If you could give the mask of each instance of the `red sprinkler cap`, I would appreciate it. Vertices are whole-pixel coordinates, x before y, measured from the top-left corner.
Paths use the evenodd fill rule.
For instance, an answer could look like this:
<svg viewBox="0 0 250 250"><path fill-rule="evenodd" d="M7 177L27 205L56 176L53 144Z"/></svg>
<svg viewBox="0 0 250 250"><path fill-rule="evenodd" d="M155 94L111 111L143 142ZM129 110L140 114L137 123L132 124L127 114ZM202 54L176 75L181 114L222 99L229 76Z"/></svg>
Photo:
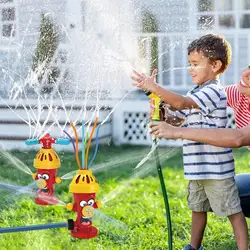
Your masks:
<svg viewBox="0 0 250 250"><path fill-rule="evenodd" d="M51 135L48 133L46 134L45 135L45 136L40 139L39 140L39 144L40 142L43 146L43 148L48 149L50 149L52 144L55 143L56 143L56 139L49 136Z"/></svg>

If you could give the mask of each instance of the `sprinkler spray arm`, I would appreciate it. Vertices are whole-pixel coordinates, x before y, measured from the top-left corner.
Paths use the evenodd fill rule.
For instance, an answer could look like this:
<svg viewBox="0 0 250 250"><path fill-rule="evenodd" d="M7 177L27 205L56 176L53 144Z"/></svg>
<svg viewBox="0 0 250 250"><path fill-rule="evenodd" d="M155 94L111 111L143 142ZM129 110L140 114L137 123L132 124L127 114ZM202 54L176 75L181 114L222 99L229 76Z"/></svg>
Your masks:
<svg viewBox="0 0 250 250"><path fill-rule="evenodd" d="M47 149L51 148L51 145L54 144L66 145L70 144L70 140L65 138L56 138L50 137L50 134L48 133L41 138L39 139L29 139L25 141L25 144L29 146L39 144L39 143L43 145L43 148Z"/></svg>

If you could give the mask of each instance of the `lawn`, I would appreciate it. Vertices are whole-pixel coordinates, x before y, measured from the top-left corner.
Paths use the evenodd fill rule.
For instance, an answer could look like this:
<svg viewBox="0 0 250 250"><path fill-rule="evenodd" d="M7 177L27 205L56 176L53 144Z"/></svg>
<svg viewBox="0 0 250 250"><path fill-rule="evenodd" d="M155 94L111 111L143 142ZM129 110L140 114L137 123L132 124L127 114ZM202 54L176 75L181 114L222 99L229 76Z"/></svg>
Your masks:
<svg viewBox="0 0 250 250"><path fill-rule="evenodd" d="M125 146L120 147L108 146L101 146L93 166L93 171L100 184L100 190L97 194L97 199L105 202L100 209L101 214L97 214L93 222L99 229L98 237L87 240L80 240L72 237L66 228L17 233L4 234L0 235L1 242L0 249L8 250L23 249L29 250L80 249L94 250L109 249L144 249L168 249L167 240L167 230L164 206L159 181L153 156L137 170L133 170L138 162L149 152L149 148ZM190 232L191 213L187 207L186 196L187 181L183 179L182 156L181 150L175 150L160 148L160 158L163 168L163 172L168 192L172 220L174 249L180 249L189 242ZM0 205L1 210L0 217L0 227L10 227L58 222L67 222L67 219L74 218L74 212L69 211L63 206L51 206L45 207L34 204L32 196L22 196L2 189ZM236 246L230 224L226 218L218 218L210 213L203 243L207 250L234 250ZM6 182L18 185L29 185L32 181L31 176L22 172L0 156L0 178ZM73 153L60 152L60 156L62 165L58 172L59 177L78 168ZM237 173L248 172L250 155L246 149L234 150ZM70 180L65 180L61 183L56 185L56 194L64 203L72 202L72 196L68 191ZM35 152L10 152L17 157L34 171L32 165Z"/></svg>

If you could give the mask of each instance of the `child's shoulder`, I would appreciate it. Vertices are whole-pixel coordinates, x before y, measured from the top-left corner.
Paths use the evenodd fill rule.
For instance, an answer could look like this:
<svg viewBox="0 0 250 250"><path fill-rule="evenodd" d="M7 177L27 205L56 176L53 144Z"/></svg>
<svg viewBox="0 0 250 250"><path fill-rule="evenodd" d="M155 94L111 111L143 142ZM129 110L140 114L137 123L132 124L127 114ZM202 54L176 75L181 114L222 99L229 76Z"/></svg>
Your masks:
<svg viewBox="0 0 250 250"><path fill-rule="evenodd" d="M244 95L240 93L236 85L228 85L230 86L226 86L225 89L226 94L228 101L229 106L231 106L239 102L244 101L247 99Z"/></svg>
<svg viewBox="0 0 250 250"><path fill-rule="evenodd" d="M204 88L208 87L206 88L212 88L220 90L224 90L223 86L221 84L219 79L215 79L217 80L213 80L209 82L205 85L204 84Z"/></svg>
<svg viewBox="0 0 250 250"><path fill-rule="evenodd" d="M240 93L236 85L230 85L225 87L225 91L228 92Z"/></svg>
<svg viewBox="0 0 250 250"><path fill-rule="evenodd" d="M220 96L223 95L224 97L225 93L225 90L223 86L222 86L218 80L213 80L215 81L212 81L205 85L200 89L200 91L209 93L212 95L216 94L216 95Z"/></svg>

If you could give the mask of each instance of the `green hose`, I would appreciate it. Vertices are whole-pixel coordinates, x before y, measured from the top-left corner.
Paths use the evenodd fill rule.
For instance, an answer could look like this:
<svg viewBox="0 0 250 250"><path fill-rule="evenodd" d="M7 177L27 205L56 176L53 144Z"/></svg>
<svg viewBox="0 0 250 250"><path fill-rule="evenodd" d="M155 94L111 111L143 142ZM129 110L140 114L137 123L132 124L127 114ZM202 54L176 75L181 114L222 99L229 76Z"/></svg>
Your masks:
<svg viewBox="0 0 250 250"><path fill-rule="evenodd" d="M162 193L164 201L166 214L167 225L168 231L168 242L169 250L171 250L173 249L172 234L172 228L170 212L169 204L168 199L167 192L162 172L162 168L160 163L158 151L157 146L157 139L153 139L153 142L155 146L155 157L157 170L160 181ZM154 111L152 117L151 116L151 121L160 121L160 110L161 98L156 95L148 91L145 92L145 93L153 102L154 107Z"/></svg>
<svg viewBox="0 0 250 250"><path fill-rule="evenodd" d="M170 210L167 193L166 187L164 182L164 178L162 172L162 168L160 163L158 151L157 147L156 146L155 153L155 157L157 170L160 181L162 192L163 197L165 206L166 216L168 232L168 242L169 250L171 250L173 249L172 232L172 226L171 221ZM155 147L157 142L155 138L154 141Z"/></svg>

